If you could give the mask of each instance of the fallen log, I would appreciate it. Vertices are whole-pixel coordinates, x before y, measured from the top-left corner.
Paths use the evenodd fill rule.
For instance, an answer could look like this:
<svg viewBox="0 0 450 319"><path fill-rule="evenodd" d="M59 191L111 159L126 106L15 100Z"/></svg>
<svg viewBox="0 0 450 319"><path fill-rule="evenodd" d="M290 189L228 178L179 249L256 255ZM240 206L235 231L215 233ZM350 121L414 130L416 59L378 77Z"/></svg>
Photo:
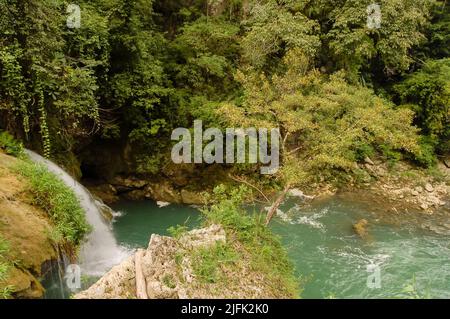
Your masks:
<svg viewBox="0 0 450 319"><path fill-rule="evenodd" d="M135 256L135 260L136 282L136 293L137 299L148 299L146 282L142 269L142 259L144 252L145 251L141 249L136 252Z"/></svg>

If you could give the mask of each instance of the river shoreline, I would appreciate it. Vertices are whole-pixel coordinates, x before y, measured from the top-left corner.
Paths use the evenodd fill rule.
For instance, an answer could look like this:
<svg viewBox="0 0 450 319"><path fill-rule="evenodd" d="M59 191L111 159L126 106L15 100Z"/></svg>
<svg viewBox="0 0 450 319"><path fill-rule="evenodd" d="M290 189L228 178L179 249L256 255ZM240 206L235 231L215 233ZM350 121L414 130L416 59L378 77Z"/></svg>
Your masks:
<svg viewBox="0 0 450 319"><path fill-rule="evenodd" d="M374 201L385 210L395 213L417 210L421 211L425 214L431 214L443 208L449 208L450 202L450 169L441 162L437 167L438 177L433 177L425 171L414 167L406 163L397 163L395 167L390 169L386 163L368 161L372 164L365 163L360 165L368 168L373 176L366 176L366 182L359 182L351 181L338 187L327 183L320 183L309 185L307 189L302 189L306 196L315 200L325 199L335 195L352 197L357 201ZM206 205L205 192L211 192L216 184L224 183L239 186L237 182L221 171L221 178L208 184L188 184L191 176L185 174L181 171L174 171L172 178L166 177L157 179L135 175L117 176L108 181L88 179L84 181L87 188L106 203L110 205L121 200L153 200L159 202L163 202L188 205ZM273 189L267 189L263 192L275 201L278 192ZM256 191L254 201L264 200Z"/></svg>

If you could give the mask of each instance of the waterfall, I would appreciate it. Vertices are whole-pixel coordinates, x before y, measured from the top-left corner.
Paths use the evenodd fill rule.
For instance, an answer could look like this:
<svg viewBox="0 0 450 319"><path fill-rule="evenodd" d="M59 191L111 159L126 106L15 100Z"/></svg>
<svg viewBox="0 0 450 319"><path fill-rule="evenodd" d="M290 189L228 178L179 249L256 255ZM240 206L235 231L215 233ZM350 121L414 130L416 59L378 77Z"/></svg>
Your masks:
<svg viewBox="0 0 450 319"><path fill-rule="evenodd" d="M84 186L79 183L60 167L51 161L46 159L34 152L26 149L26 153L33 162L43 165L51 172L60 178L67 186L71 188L79 200L81 206L85 212L87 222L91 225L92 231L88 236L87 240L82 246L80 252L80 265L83 275L100 276L119 263L130 254L125 248L118 245L112 231L110 224L102 217L101 210L101 206L106 205L95 199L89 191Z"/></svg>

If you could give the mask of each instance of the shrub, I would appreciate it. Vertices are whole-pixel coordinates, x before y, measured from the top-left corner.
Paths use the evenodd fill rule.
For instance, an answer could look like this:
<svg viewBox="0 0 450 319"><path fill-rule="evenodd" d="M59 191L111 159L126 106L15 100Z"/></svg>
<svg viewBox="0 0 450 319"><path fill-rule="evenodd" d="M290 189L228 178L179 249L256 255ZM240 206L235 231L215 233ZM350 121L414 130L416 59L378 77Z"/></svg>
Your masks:
<svg viewBox="0 0 450 319"><path fill-rule="evenodd" d="M428 147L434 145L439 153L450 153L450 59L445 59L427 61L422 69L410 75L401 83L395 86L394 88L398 102L411 109L415 112L415 124L421 128L422 134L426 135L431 143L428 143ZM416 158L420 161L422 159Z"/></svg>
<svg viewBox="0 0 450 319"><path fill-rule="evenodd" d="M6 154L15 156L16 157L22 157L24 154L24 150L23 145L19 142L16 141L9 133L0 131L0 148L6 152Z"/></svg>
<svg viewBox="0 0 450 319"><path fill-rule="evenodd" d="M431 137L427 136L421 136L419 144L421 151L420 153L415 155L413 159L414 160L420 165L424 166L425 167L431 167L436 164L436 157L435 150L436 146L435 142Z"/></svg>
<svg viewBox="0 0 450 319"><path fill-rule="evenodd" d="M208 283L215 283L221 279L221 274L219 271L220 266L224 264L232 264L236 261L238 257L238 253L230 246L226 244L222 243L218 243L211 248L202 248L196 251L193 256L193 270L195 275L202 281Z"/></svg>
<svg viewBox="0 0 450 319"><path fill-rule="evenodd" d="M173 237L177 239L179 239L182 235L186 233L188 229L188 227L183 225L178 225L176 226L172 226L169 228L168 229L169 234Z"/></svg>
<svg viewBox="0 0 450 319"><path fill-rule="evenodd" d="M74 246L78 246L90 229L85 219L85 215L77 198L70 188L65 185L58 177L51 173L43 166L25 161L21 161L17 166L16 169L19 174L26 178L29 183L30 191L33 196L34 203L47 212L50 218L56 226L55 231L61 234L58 236L53 234L52 238L61 238L63 242L59 244L67 243Z"/></svg>
<svg viewBox="0 0 450 319"><path fill-rule="evenodd" d="M372 145L364 143L359 144L361 145L356 145L356 150L355 152L356 160L361 161L363 161L366 157L370 157L374 155L375 154L375 150Z"/></svg>
<svg viewBox="0 0 450 319"><path fill-rule="evenodd" d="M241 203L249 194L248 188L242 187L227 191L223 185L214 188L215 204L202 212L206 215L207 222L222 225L226 231L228 240L227 245L233 245L228 241L235 239L249 253L251 260L251 268L265 274L274 282L276 282L278 289L282 286L291 297L298 297L299 293L299 286L298 281L294 274L294 268L287 255L278 236L274 235L270 229L264 225L264 216L257 214L250 214L244 210ZM208 253L217 258L218 256L225 257L231 254L227 251L223 252L223 247ZM205 254L203 258L207 261L211 259L209 255ZM202 271L204 275L208 272L208 267ZM202 266L208 266L208 261Z"/></svg>

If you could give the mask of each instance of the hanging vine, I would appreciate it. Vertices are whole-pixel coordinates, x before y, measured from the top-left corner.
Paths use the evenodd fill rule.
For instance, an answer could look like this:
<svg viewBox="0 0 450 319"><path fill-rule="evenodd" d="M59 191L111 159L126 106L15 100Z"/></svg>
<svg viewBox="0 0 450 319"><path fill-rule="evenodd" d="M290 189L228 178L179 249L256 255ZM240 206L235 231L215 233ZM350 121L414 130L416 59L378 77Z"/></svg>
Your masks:
<svg viewBox="0 0 450 319"><path fill-rule="evenodd" d="M45 103L44 93L42 88L40 84L38 84L37 87L38 100L39 122L40 126L40 130L43 146L43 153L45 157L49 158L51 154L51 146L50 135L47 123L47 114L45 108Z"/></svg>

